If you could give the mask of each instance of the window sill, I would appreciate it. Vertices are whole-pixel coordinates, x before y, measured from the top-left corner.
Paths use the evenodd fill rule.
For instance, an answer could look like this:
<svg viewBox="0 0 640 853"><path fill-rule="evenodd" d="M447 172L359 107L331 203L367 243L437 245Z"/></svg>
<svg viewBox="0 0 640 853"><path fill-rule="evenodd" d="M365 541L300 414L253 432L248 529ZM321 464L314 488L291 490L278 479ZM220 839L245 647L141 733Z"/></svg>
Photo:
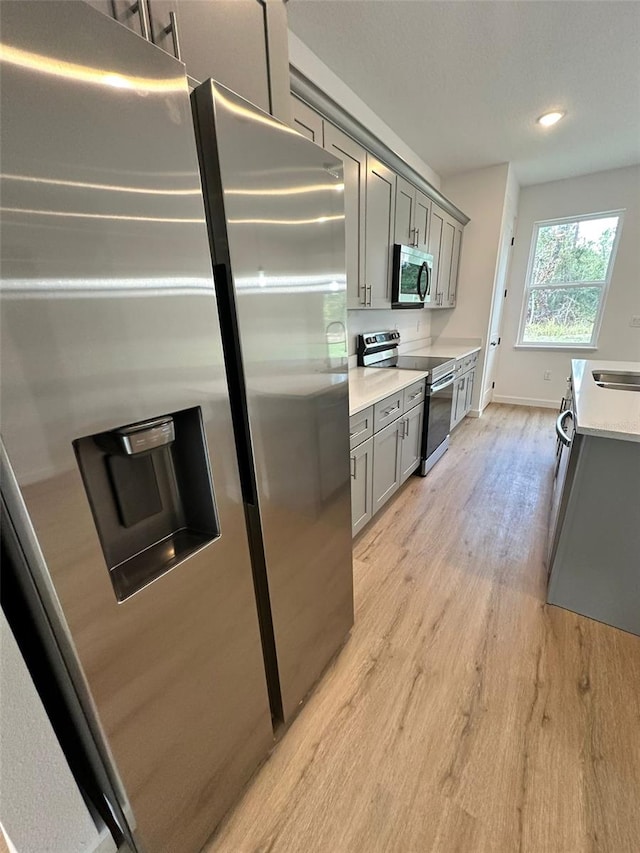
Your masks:
<svg viewBox="0 0 640 853"><path fill-rule="evenodd" d="M597 351L598 347L596 346L584 345L552 345L541 344L537 345L531 344L516 344L512 347L517 350L543 351L570 352L583 352L581 351L592 352Z"/></svg>

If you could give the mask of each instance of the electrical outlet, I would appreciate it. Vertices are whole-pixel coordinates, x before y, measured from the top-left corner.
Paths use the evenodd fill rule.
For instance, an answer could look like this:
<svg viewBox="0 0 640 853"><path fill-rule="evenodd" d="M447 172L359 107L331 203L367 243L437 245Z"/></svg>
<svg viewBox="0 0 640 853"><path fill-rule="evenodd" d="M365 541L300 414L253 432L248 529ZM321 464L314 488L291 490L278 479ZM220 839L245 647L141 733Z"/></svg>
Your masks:
<svg viewBox="0 0 640 853"><path fill-rule="evenodd" d="M550 381L551 379L551 371L545 371L543 375L543 379L547 381Z"/></svg>
<svg viewBox="0 0 640 853"><path fill-rule="evenodd" d="M640 315L634 315L631 317L630 326L633 327L640 327Z"/></svg>

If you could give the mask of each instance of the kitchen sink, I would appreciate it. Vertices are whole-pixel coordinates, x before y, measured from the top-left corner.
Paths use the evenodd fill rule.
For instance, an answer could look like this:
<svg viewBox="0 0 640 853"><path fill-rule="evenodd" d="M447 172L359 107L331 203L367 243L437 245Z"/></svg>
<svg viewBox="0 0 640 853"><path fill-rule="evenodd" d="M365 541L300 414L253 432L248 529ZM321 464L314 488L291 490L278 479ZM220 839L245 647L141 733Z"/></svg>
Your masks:
<svg viewBox="0 0 640 853"><path fill-rule="evenodd" d="M595 370L591 372L595 381L600 387L618 390L640 391L640 372L630 371L617 371Z"/></svg>

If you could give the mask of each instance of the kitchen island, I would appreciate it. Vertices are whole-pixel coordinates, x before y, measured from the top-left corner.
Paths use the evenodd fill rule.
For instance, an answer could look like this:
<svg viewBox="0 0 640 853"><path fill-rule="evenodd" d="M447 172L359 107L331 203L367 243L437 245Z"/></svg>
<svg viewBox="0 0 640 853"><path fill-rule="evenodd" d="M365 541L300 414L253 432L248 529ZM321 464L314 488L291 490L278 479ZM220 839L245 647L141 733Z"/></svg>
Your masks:
<svg viewBox="0 0 640 853"><path fill-rule="evenodd" d="M608 380L600 374L620 374L621 379L632 382L634 374L640 375L640 363L573 360L569 399L559 416L556 428L559 445L550 522L549 579L548 602L640 635L640 392ZM573 420L573 437L567 426Z"/></svg>

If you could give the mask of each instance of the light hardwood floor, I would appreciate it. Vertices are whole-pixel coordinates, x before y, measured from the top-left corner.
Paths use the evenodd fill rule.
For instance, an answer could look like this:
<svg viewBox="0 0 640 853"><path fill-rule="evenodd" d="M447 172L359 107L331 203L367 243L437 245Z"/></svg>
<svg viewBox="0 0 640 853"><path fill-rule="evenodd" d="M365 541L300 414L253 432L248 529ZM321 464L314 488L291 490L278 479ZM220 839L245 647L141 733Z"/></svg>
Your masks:
<svg viewBox="0 0 640 853"><path fill-rule="evenodd" d="M348 643L209 846L206 853L473 853L606 851L628 853L640 852L640 639L544 603L547 572L543 563L554 448L552 411L492 405L481 420L467 420L454 432L451 449L425 479L413 477L355 543L356 623Z"/></svg>

